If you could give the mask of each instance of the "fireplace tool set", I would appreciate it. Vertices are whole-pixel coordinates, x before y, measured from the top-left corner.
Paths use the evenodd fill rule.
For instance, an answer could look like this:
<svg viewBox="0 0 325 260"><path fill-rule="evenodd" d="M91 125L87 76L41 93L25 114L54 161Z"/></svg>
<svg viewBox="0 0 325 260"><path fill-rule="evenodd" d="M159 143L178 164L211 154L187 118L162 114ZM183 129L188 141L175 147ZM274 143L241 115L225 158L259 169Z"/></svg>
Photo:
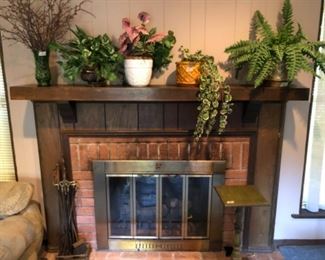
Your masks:
<svg viewBox="0 0 325 260"><path fill-rule="evenodd" d="M54 185L58 192L59 205L60 223L61 230L60 231L59 253L56 259L68 259L73 258L84 259L88 259L90 248L89 244L84 241L83 239L79 239L78 235L76 222L75 203L75 197L78 187L77 182L68 180L67 177L65 164L63 158L60 163L57 163L55 170Z"/></svg>

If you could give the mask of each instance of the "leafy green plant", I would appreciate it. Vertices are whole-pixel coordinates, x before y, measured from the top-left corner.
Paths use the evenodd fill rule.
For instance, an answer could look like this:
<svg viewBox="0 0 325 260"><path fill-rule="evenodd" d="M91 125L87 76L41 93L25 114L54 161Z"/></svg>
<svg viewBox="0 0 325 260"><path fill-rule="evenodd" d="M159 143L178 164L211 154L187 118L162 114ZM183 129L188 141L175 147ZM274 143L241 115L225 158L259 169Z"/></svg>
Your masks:
<svg viewBox="0 0 325 260"><path fill-rule="evenodd" d="M214 62L213 56L203 54L201 50L197 51L194 53L190 53L189 49L181 47L180 50L180 57L182 61L199 62L201 74L199 82L199 91L198 98L199 104L197 108L199 112L194 133L194 136L197 142L201 138L203 134L209 135L217 121L219 119L218 131L219 135L223 132L227 124L228 115L232 112L232 104L231 102L232 98L230 88L230 86L226 84L223 78L219 73L217 66Z"/></svg>
<svg viewBox="0 0 325 260"><path fill-rule="evenodd" d="M248 65L248 70L247 79L254 82L255 87L260 86L264 80L269 79L279 68L285 71L281 72L288 77L286 80L291 81L295 78L299 71L303 70L316 76L314 69L314 65L318 66L321 71L325 72L325 55L320 51L320 47L325 47L325 42L313 42L308 40L304 34L299 23L296 33L294 27L292 7L289 0L285 0L282 9L279 26L275 32L260 11L256 11L253 20L253 29L255 33L255 39L251 40L242 40L226 48L225 52L230 54L229 59L237 69L241 69L244 65Z"/></svg>
<svg viewBox="0 0 325 260"><path fill-rule="evenodd" d="M89 36L85 31L76 26L76 30L71 30L75 37L66 44L55 44L54 47L58 50L63 60L58 62L64 70L64 77L72 81L74 81L83 69L91 69L95 71L98 79L103 79L113 81L117 79L122 70L123 57L106 34L95 37Z"/></svg>
<svg viewBox="0 0 325 260"><path fill-rule="evenodd" d="M150 15L145 12L140 12L138 15L139 20L141 21L141 25L131 26L129 18L123 18L122 23L122 27L124 31L120 36L119 40L120 44L120 52L127 56L138 56L151 57L153 60L153 72L162 72L170 63L172 59L171 51L176 41L173 31L168 31L167 35L161 33L157 33L156 27L149 30L146 28L146 24L150 22Z"/></svg>

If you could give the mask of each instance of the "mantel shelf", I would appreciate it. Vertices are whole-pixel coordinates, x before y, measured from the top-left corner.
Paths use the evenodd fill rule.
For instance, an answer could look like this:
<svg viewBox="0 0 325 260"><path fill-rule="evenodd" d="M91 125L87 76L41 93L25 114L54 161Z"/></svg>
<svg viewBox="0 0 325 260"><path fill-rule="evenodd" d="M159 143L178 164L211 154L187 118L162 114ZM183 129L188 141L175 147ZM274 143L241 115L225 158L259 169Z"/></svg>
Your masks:
<svg viewBox="0 0 325 260"><path fill-rule="evenodd" d="M69 101L86 102L174 102L195 102L197 99L198 88L192 87L162 86L137 87L117 86L101 87L75 86L60 85L48 87L38 87L34 85L28 85L24 86L14 86L10 87L10 96L12 100L30 100L36 102L65 102ZM309 92L309 88L299 88L261 87L256 89L251 86L237 85L231 85L233 100L238 102L243 101L279 102L284 102L290 100L308 100Z"/></svg>

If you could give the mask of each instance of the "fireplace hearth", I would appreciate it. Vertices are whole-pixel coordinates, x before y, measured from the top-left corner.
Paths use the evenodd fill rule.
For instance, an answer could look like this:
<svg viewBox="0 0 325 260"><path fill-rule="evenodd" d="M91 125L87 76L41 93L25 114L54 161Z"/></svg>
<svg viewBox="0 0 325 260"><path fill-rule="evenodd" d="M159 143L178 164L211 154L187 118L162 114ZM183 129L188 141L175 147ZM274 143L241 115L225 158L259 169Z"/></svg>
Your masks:
<svg viewBox="0 0 325 260"><path fill-rule="evenodd" d="M212 186L224 183L225 161L188 160L94 160L93 165L95 201L97 245L99 249L140 251L171 250L213 250L220 249L222 242L222 234L216 234L215 224L222 225L223 221L219 216L224 216L218 197L212 191Z"/></svg>

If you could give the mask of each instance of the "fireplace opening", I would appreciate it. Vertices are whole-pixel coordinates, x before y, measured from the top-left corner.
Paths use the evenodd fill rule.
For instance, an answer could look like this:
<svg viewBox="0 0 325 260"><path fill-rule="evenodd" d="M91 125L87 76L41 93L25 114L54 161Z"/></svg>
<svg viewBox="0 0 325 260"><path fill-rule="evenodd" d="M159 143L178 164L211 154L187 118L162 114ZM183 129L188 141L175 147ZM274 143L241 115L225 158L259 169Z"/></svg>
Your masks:
<svg viewBox="0 0 325 260"><path fill-rule="evenodd" d="M213 186L224 183L225 161L220 161L144 160L94 160L93 165L95 200L95 212L97 245L98 249L121 250L213 250L220 249L222 242L222 233L216 229L216 225L222 226L222 207L217 196L212 190Z"/></svg>

